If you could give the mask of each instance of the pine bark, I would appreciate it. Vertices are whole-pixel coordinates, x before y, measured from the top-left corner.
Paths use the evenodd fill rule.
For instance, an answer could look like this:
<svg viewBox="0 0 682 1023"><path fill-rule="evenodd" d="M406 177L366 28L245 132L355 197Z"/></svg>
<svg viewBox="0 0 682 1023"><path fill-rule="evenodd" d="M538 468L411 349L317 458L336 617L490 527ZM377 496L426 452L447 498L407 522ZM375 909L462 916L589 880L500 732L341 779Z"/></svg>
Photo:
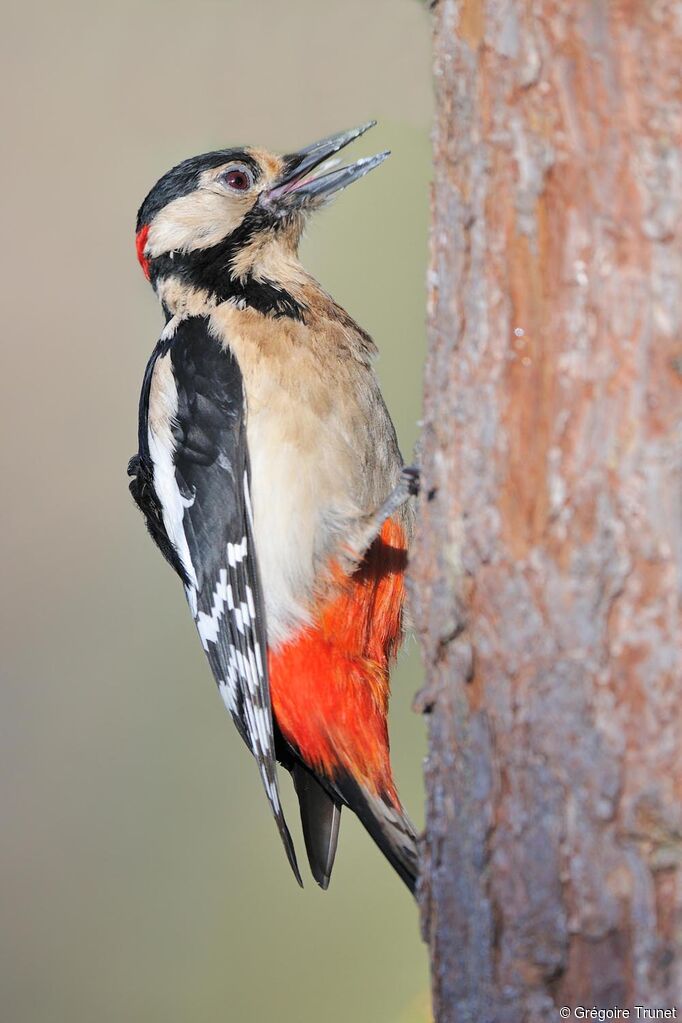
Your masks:
<svg viewBox="0 0 682 1023"><path fill-rule="evenodd" d="M682 1015L682 684L680 597L682 561L682 10L670 0L440 0L434 11L436 109L427 363L422 451L423 489L411 588L428 679L417 706L429 715L427 817L421 897L424 931L431 953L436 1023L550 1023L561 1006L677 1008Z"/></svg>

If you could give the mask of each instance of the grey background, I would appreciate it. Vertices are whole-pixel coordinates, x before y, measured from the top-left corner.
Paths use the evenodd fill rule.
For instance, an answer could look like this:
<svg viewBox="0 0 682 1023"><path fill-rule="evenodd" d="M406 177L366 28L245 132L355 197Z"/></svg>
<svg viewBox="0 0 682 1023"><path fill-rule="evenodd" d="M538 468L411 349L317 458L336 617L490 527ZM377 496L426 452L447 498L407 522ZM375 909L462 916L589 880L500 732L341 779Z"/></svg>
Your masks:
<svg viewBox="0 0 682 1023"><path fill-rule="evenodd" d="M2 373L3 587L0 717L0 1015L8 1023L266 1020L372 1023L420 1021L428 1017L426 959L413 902L354 819L344 814L338 860L329 893L293 884L252 763L221 706L176 579L155 551L127 494L126 463L136 444L136 407L144 366L161 327L161 313L133 258L135 209L156 178L179 158L223 145L253 142L286 151L375 116L381 125L352 149L356 157L390 147L394 157L313 221L302 251L307 266L376 339L382 352L378 370L408 458L415 440L421 388L431 103L428 17L416 0L233 3L3 4L0 42L4 88ZM404 801L421 824L423 723L408 709L421 672L413 640L394 679L392 726L395 768ZM295 811L288 797L289 816L302 851Z"/></svg>

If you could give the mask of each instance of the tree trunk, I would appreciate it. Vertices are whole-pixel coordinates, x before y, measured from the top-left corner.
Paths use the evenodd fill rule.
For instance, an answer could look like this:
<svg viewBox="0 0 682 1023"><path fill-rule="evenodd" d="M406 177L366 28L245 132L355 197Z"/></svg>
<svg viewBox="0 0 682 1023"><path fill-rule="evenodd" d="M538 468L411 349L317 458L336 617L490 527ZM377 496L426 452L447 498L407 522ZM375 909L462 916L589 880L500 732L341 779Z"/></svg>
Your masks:
<svg viewBox="0 0 682 1023"><path fill-rule="evenodd" d="M431 949L435 1015L438 1023L552 1023L560 1006L682 1008L682 737L680 589L682 570L682 154L682 12L671 0L441 0L435 11L436 127L430 287L430 350L426 369L422 508L411 581L428 679L417 705L430 715L424 879L421 888L424 930Z"/></svg>

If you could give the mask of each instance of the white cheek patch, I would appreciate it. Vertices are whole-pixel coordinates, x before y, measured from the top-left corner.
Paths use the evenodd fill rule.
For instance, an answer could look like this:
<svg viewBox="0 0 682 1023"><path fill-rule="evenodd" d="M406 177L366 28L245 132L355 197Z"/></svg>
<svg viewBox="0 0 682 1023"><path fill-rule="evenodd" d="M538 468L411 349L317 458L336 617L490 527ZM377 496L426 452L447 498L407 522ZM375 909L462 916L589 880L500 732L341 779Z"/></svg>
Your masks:
<svg viewBox="0 0 682 1023"><path fill-rule="evenodd" d="M175 251L186 252L212 247L221 241L238 227L253 203L253 196L246 200L240 197L234 197L223 191L200 188L187 195L181 196L167 204L154 218L150 224L145 253L147 257L152 259L162 254Z"/></svg>

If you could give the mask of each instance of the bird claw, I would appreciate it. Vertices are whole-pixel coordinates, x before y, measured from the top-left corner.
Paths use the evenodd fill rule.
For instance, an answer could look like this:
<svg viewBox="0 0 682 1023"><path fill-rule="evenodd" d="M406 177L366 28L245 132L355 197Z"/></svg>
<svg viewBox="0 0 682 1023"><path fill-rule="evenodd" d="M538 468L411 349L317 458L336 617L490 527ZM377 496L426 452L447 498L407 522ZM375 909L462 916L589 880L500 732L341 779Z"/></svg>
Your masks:
<svg viewBox="0 0 682 1023"><path fill-rule="evenodd" d="M401 482L406 484L409 496L418 496L420 489L420 479L421 475L419 467L414 466L403 466L401 473Z"/></svg>

